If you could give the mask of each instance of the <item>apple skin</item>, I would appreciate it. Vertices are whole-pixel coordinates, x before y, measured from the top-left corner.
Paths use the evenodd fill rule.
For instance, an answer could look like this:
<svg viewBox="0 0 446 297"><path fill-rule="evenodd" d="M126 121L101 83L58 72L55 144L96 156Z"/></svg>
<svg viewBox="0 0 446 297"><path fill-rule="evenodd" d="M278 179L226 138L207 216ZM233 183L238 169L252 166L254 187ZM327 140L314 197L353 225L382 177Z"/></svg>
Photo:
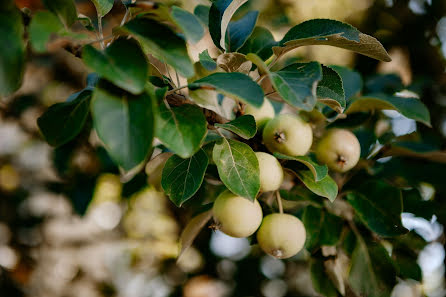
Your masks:
<svg viewBox="0 0 446 297"><path fill-rule="evenodd" d="M274 108L269 100L265 98L264 102L260 108L257 108L251 105L247 104L245 107L245 114L252 115L255 119L257 127L257 128L261 128L271 119L275 117L275 112Z"/></svg>
<svg viewBox="0 0 446 297"><path fill-rule="evenodd" d="M248 199L238 196L227 190L219 195L215 201L213 207L213 214L214 220L217 224L219 230L228 235L234 237L247 237L253 234L261 224L263 215L261 207L257 199L250 201Z"/></svg>
<svg viewBox="0 0 446 297"><path fill-rule="evenodd" d="M266 216L263 221L257 233L257 238L259 245L264 252L276 258L282 259L289 258L297 254L304 246L306 238L306 231L304 225L297 217L287 214L274 213Z"/></svg>
<svg viewBox="0 0 446 297"><path fill-rule="evenodd" d="M315 151L318 161L327 165L329 169L338 172L345 172L353 168L359 161L361 150L359 141L353 133L345 129L329 129L319 142Z"/></svg>
<svg viewBox="0 0 446 297"><path fill-rule="evenodd" d="M267 153L261 152L255 152L259 163L260 177L260 192L265 192L278 190L282 183L284 178L284 173L281 165L277 159L273 156Z"/></svg>
<svg viewBox="0 0 446 297"><path fill-rule="evenodd" d="M291 156L301 156L306 154L312 145L313 138L313 134L311 126L296 115L285 114L281 114L269 121L264 128L263 133L263 142L270 152L277 152Z"/></svg>

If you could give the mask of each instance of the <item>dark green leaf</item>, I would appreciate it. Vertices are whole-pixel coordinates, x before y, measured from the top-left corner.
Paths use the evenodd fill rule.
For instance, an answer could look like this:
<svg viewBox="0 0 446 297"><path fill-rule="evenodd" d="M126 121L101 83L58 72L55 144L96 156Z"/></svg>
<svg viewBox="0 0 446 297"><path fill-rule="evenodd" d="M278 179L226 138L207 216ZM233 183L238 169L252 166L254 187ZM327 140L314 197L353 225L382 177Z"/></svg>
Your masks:
<svg viewBox="0 0 446 297"><path fill-rule="evenodd" d="M363 83L361 75L357 72L345 67L335 65L329 66L338 73L342 80L344 90L345 94L345 100L347 101L352 97L357 95L362 91Z"/></svg>
<svg viewBox="0 0 446 297"><path fill-rule="evenodd" d="M425 105L417 98L406 98L381 94L369 94L362 97L353 98L349 103L345 113L349 113L365 111L387 109L396 110L406 117L423 123L428 126L430 126L430 116L429 111Z"/></svg>
<svg viewBox="0 0 446 297"><path fill-rule="evenodd" d="M303 213L302 220L306 230L306 237L305 248L311 252L315 250L320 246L319 242L319 238L324 221L324 213L321 208L316 207L312 206L307 206Z"/></svg>
<svg viewBox="0 0 446 297"><path fill-rule="evenodd" d="M42 0L43 4L52 12L59 17L63 24L68 27L72 25L77 19L77 13L74 1L72 0Z"/></svg>
<svg viewBox="0 0 446 297"><path fill-rule="evenodd" d="M289 166L294 166L292 162L288 167L305 185L311 191L320 196L327 198L332 202L336 199L338 192L338 188L336 182L328 175L319 181L315 181L313 173L309 170L301 170L301 168L294 169Z"/></svg>
<svg viewBox="0 0 446 297"><path fill-rule="evenodd" d="M194 68L187 51L186 45L184 40L168 27L148 18L140 17L130 21L118 30L134 35L148 52L160 60L165 62L174 68L177 69L180 74L188 78L194 75Z"/></svg>
<svg viewBox="0 0 446 297"><path fill-rule="evenodd" d="M387 61L391 60L381 43L373 37L362 33L352 26L335 20L325 19L314 19L306 21L291 28L280 42L278 47L272 48L278 57L279 56L291 50L304 45L328 45L347 49L370 57L378 60Z"/></svg>
<svg viewBox="0 0 446 297"><path fill-rule="evenodd" d="M346 103L343 85L342 79L338 73L329 67L325 66L322 66L322 70L323 76L317 87L317 96L319 100L330 107L338 113L342 113L346 107Z"/></svg>
<svg viewBox="0 0 446 297"><path fill-rule="evenodd" d="M24 30L21 13L15 6L15 5L12 1L11 4L4 4L0 5L0 96L5 96L11 94L19 88L22 82L25 59L25 47L23 39Z"/></svg>
<svg viewBox="0 0 446 297"><path fill-rule="evenodd" d="M258 160L253 150L246 144L230 139L222 138L216 142L213 151L213 159L217 167L220 178L229 190L235 194L249 199L253 201L256 197L260 189L260 177Z"/></svg>
<svg viewBox="0 0 446 297"><path fill-rule="evenodd" d="M343 226L343 222L342 218L327 212L326 211L324 218L324 222L321 230L320 237L320 245L326 245L330 246L335 245L340 241Z"/></svg>
<svg viewBox="0 0 446 297"><path fill-rule="evenodd" d="M258 11L251 11L247 13L239 20L230 22L228 27L228 31L226 35L226 50L230 52L234 52L241 48L252 33L256 24L258 16Z"/></svg>
<svg viewBox="0 0 446 297"><path fill-rule="evenodd" d="M417 263L417 256L415 253L411 255L408 253L399 250L395 250L392 254L396 259L395 260L398 270L398 275L404 279L412 279L418 281L422 281L422 272L420 267Z"/></svg>
<svg viewBox="0 0 446 297"><path fill-rule="evenodd" d="M319 181L325 177L328 173L328 169L326 165L319 165L315 159L311 156L299 156L293 157L281 154L282 153L274 153L274 156L279 159L296 161L301 163L308 167L308 169L310 169L313 174L316 181Z"/></svg>
<svg viewBox="0 0 446 297"><path fill-rule="evenodd" d="M194 15L196 15L205 26L208 27L209 19L209 12L210 8L209 6L201 5L197 5L194 10Z"/></svg>
<svg viewBox="0 0 446 297"><path fill-rule="evenodd" d="M51 35L57 33L64 28L63 25L57 17L53 13L45 11L38 12L32 17L29 28L30 41L33 48L36 52L45 52L47 49L46 45L49 40Z"/></svg>
<svg viewBox="0 0 446 297"><path fill-rule="evenodd" d="M195 105L187 104L176 107L172 107L168 108L162 101L159 107L159 111L156 117L156 130L155 135L164 145L182 158L187 158L192 156L199 150L200 146L203 141L207 131L207 122L200 108Z"/></svg>
<svg viewBox="0 0 446 297"><path fill-rule="evenodd" d="M271 81L274 88L285 101L291 105L310 112L314 107L316 103L316 85L322 78L322 70L320 64L316 62L311 62L309 63L298 63L290 65L277 72L271 72L270 75Z"/></svg>
<svg viewBox="0 0 446 297"><path fill-rule="evenodd" d="M89 111L91 95L91 90L84 90L72 95L67 102L59 103L52 105L48 109L37 121L39 127L47 142L53 146L59 146L66 143L74 138L82 129L87 118Z"/></svg>
<svg viewBox="0 0 446 297"><path fill-rule="evenodd" d="M316 292L323 296L330 297L337 297L338 295L337 291L335 287L329 277L324 266L324 261L321 259L313 258L310 262L310 274L313 286Z"/></svg>
<svg viewBox="0 0 446 297"><path fill-rule="evenodd" d="M92 0L92 1L94 4L95 5L98 16L102 17L109 13L113 6L114 2L114 0Z"/></svg>
<svg viewBox="0 0 446 297"><path fill-rule="evenodd" d="M190 90L197 89L202 87L213 88L224 95L254 106L260 108L263 103L264 97L264 93L260 86L256 83L247 75L235 72L233 73L215 73L195 81L189 85Z"/></svg>
<svg viewBox="0 0 446 297"><path fill-rule="evenodd" d="M206 70L211 71L215 70L217 66L216 62L211 58L209 54L207 48L206 50L200 53L199 56L199 60L201 64Z"/></svg>
<svg viewBox="0 0 446 297"><path fill-rule="evenodd" d="M120 38L114 42L103 51L96 50L93 46L87 45L84 47L82 57L86 65L102 76L116 85L134 94L140 94L144 89L148 73L148 64L144 53L136 41L131 39Z"/></svg>
<svg viewBox="0 0 446 297"><path fill-rule="evenodd" d="M408 232L401 224L402 201L401 192L400 190L381 181L374 180L365 182L353 192L347 194L347 200L354 208L358 217L374 232L382 236L397 236Z"/></svg>
<svg viewBox="0 0 446 297"><path fill-rule="evenodd" d="M257 129L255 120L253 116L251 115L243 115L230 122L223 124L216 123L215 126L218 127L228 130L236 134L245 139L249 139L253 137L254 137L257 132Z"/></svg>
<svg viewBox="0 0 446 297"><path fill-rule="evenodd" d="M154 121L152 100L150 96L145 93L135 96L120 90L113 93L99 86L94 89L91 107L93 116L94 126L99 137L113 160L126 171L133 169L146 159L151 147L153 137Z"/></svg>
<svg viewBox="0 0 446 297"><path fill-rule="evenodd" d="M192 43L196 43L201 40L204 34L204 29L200 22L195 15L177 6L172 6L171 16L176 24L178 25L184 34L187 40L191 41Z"/></svg>
<svg viewBox="0 0 446 297"><path fill-rule="evenodd" d="M401 79L398 75L394 74L378 74L367 78L364 88L366 93L383 93L391 95L398 91L402 90L404 87L403 83Z"/></svg>
<svg viewBox="0 0 446 297"><path fill-rule="evenodd" d="M203 150L199 150L198 152L188 159L183 159L176 155L174 155L167 160L163 170L161 183L164 190L172 202L179 207L196 193L202 184L208 164L208 158L206 154Z"/></svg>
<svg viewBox="0 0 446 297"><path fill-rule="evenodd" d="M270 31L265 28L261 27L255 27L255 28L251 35L240 49L239 52L244 54L253 53L259 56L262 60L266 60L271 57L273 53L272 49L277 43L274 38Z"/></svg>
<svg viewBox="0 0 446 297"><path fill-rule="evenodd" d="M303 185L296 185L290 190L280 190L280 194L282 198L282 199L292 201L298 201L302 202L319 207L323 206L323 198L315 194L309 190Z"/></svg>

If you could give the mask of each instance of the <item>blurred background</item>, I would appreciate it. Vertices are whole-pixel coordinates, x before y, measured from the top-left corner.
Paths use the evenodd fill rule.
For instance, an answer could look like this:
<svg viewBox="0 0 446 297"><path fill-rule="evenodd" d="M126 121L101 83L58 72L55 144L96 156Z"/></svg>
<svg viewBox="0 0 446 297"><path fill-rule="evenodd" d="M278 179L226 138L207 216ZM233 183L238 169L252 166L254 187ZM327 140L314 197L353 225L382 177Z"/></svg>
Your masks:
<svg viewBox="0 0 446 297"><path fill-rule="evenodd" d="M290 261L276 260L263 254L256 246L250 246L248 239L237 239L204 228L191 248L177 264L179 234L193 214L187 209L177 209L163 194L148 184L144 171L127 183L121 183L119 172L94 135L86 132L64 146L54 149L44 142L37 128L36 119L52 104L64 101L68 96L84 88L88 71L77 56L78 48L66 40L57 40L50 44L48 54L29 53L23 84L19 91L7 98L0 98L0 297L28 296L33 297L151 297L178 296L197 297L250 296L280 297L285 296L318 296L312 287L307 262L308 254L302 252ZM388 128L397 136L409 134L417 129L428 138L435 139L441 149L445 150L446 123L446 0L250 0L247 6L260 11L259 25L269 28L278 41L292 25L314 18L330 18L348 22L381 41L394 61L384 64L339 48L321 46L302 48L290 54L308 60L316 60L327 65L336 64L356 69L373 83L374 73L392 74L394 84L410 86L418 92L431 113L433 128L418 125L396 112L386 112ZM444 282L445 259L443 226L445 222L446 197L434 197L440 201L437 215L424 220L409 213L404 213L403 222L406 227L417 232L426 242L417 260L423 272L423 282L399 282L393 293L394 297L429 296L446 296ZM125 10L120 1L116 1L113 11L104 18L105 37L111 34L111 28L120 24ZM78 12L96 20L94 6L89 0L76 0ZM204 49L214 50L209 36L190 48L194 59ZM39 0L16 0L17 7L37 10L43 7ZM185 0L175 2L191 12L197 4L211 5L207 0ZM426 199L433 198L432 187L425 185Z"/></svg>

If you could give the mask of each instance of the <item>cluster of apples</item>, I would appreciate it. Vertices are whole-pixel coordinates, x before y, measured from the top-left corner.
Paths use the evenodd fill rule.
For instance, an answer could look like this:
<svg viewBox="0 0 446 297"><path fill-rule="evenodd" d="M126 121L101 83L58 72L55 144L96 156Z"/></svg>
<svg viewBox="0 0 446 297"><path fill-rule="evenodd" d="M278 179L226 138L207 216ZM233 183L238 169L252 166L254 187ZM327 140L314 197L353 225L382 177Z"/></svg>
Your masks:
<svg viewBox="0 0 446 297"><path fill-rule="evenodd" d="M306 233L304 225L297 217L282 213L274 213L263 217L262 209L256 198L253 202L225 190L217 198L213 206L213 214L219 230L230 236L237 237L249 237L257 231L257 241L262 250L274 257L282 259L291 257L298 253L304 246L306 238ZM290 156L302 156L308 153L313 143L313 133L310 125L296 115L288 114L282 114L275 116L274 108L266 98L264 104L258 109L247 105L244 113L253 115L259 128L263 128L263 143L272 154L276 152ZM338 172L346 172L356 165L360 156L360 145L358 140L352 132L344 129L330 129L318 142L315 148L315 153L319 162L327 165L329 169ZM263 152L256 152L260 173L260 192L278 191L282 184L284 175L280 162L271 154Z"/></svg>

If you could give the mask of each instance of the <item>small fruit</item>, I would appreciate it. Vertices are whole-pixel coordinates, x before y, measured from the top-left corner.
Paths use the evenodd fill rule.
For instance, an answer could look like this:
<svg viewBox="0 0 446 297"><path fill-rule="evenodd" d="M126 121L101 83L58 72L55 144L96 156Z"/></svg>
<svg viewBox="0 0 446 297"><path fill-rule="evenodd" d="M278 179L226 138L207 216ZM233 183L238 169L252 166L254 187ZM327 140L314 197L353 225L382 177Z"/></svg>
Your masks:
<svg viewBox="0 0 446 297"><path fill-rule="evenodd" d="M313 136L311 126L296 115L283 114L274 118L267 123L263 131L263 141L267 148L272 152L277 152L291 156L298 156L305 155L311 147Z"/></svg>
<svg viewBox="0 0 446 297"><path fill-rule="evenodd" d="M255 119L257 127L263 127L270 119L274 118L275 114L275 112L274 108L269 100L265 98L264 102L260 108L257 108L247 104L245 108L245 114L247 114L252 115Z"/></svg>
<svg viewBox="0 0 446 297"><path fill-rule="evenodd" d="M220 194L215 201L213 207L213 215L219 230L228 235L234 237L246 237L252 235L257 230L261 223L263 214L259 203L257 200L251 201L245 198L238 196L227 190Z"/></svg>
<svg viewBox="0 0 446 297"><path fill-rule="evenodd" d="M267 153L261 152L255 152L259 163L260 175L260 191L263 192L273 191L278 190L282 183L284 175L283 170L278 160L273 156Z"/></svg>
<svg viewBox="0 0 446 297"><path fill-rule="evenodd" d="M287 214L274 213L265 217L257 233L257 240L262 250L276 258L283 259L291 257L298 253L304 246L306 238L306 232L303 224L297 217Z"/></svg>
<svg viewBox="0 0 446 297"><path fill-rule="evenodd" d="M319 142L316 149L316 156L319 162L326 164L331 170L339 172L345 172L353 168L358 163L360 156L360 143L354 134L348 130L342 129L330 129Z"/></svg>

